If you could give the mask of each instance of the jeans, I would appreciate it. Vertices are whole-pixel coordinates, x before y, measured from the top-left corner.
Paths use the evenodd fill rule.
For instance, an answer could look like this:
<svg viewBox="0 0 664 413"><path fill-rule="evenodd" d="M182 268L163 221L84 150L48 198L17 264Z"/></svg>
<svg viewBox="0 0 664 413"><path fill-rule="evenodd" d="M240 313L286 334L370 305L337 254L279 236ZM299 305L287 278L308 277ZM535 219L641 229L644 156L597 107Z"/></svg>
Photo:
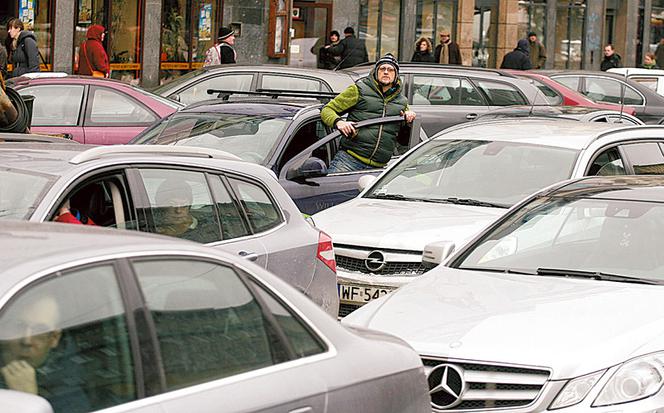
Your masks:
<svg viewBox="0 0 664 413"><path fill-rule="evenodd" d="M369 169L375 169L375 168L362 162L354 157L343 150L339 150L331 162L328 168L328 173L348 172Z"/></svg>

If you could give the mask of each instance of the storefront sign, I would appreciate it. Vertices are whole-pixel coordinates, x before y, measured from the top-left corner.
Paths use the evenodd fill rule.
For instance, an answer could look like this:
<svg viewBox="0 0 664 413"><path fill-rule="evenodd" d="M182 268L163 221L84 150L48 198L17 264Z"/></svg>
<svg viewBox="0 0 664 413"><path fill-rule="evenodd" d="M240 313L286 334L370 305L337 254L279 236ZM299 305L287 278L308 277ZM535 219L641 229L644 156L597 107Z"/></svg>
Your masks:
<svg viewBox="0 0 664 413"><path fill-rule="evenodd" d="M160 65L160 69L165 70L186 70L190 69L190 63L186 62L162 62Z"/></svg>
<svg viewBox="0 0 664 413"><path fill-rule="evenodd" d="M198 29L199 33L198 38L199 41L204 41L211 40L212 24L212 3L204 3L200 5L200 13Z"/></svg>
<svg viewBox="0 0 664 413"><path fill-rule="evenodd" d="M141 64L139 63L113 63L109 65L111 69L117 71L124 71L141 70Z"/></svg>
<svg viewBox="0 0 664 413"><path fill-rule="evenodd" d="M19 17L26 27L32 29L34 26L34 0L21 0L19 8Z"/></svg>

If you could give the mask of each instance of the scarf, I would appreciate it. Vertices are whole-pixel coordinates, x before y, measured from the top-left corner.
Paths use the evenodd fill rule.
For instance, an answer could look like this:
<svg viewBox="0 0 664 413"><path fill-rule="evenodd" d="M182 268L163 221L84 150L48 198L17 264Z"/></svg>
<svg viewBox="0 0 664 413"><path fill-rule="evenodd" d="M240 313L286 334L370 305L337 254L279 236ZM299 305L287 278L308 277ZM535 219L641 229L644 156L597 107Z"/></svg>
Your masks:
<svg viewBox="0 0 664 413"><path fill-rule="evenodd" d="M445 64L449 64L449 49L448 44L444 43L441 43L441 50L439 59L439 63Z"/></svg>

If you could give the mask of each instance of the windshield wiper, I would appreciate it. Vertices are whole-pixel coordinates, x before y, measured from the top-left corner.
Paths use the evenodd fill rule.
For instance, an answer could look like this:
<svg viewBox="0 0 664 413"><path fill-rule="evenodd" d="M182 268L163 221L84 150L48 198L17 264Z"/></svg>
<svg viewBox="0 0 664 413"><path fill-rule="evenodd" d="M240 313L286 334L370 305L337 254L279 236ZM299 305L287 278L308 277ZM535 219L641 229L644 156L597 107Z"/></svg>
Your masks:
<svg viewBox="0 0 664 413"><path fill-rule="evenodd" d="M466 198L448 197L450 198L439 199L438 201L461 205L479 206L490 207L503 208L507 209L510 206L503 204L495 203L473 199Z"/></svg>
<svg viewBox="0 0 664 413"><path fill-rule="evenodd" d="M597 280L606 281L620 282L644 284L658 285L662 285L664 282L655 280L626 276L617 274L613 274L596 271L573 270L567 269L545 268L537 268L537 275L547 276L568 277L588 278Z"/></svg>
<svg viewBox="0 0 664 413"><path fill-rule="evenodd" d="M525 270L509 268L487 267L458 267L458 269L464 270L479 271L492 272L509 274L532 275L538 275L534 272Z"/></svg>
<svg viewBox="0 0 664 413"><path fill-rule="evenodd" d="M395 193L375 193L369 196L372 198L384 199L397 200L405 200L407 199L404 195Z"/></svg>

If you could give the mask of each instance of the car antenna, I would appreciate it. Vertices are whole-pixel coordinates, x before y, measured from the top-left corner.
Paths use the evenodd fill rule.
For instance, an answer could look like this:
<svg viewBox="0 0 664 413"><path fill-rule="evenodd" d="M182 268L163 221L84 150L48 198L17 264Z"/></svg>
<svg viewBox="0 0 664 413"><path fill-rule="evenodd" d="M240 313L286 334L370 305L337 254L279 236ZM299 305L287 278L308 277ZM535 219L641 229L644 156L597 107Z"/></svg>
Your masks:
<svg viewBox="0 0 664 413"><path fill-rule="evenodd" d="M620 116L619 114L620 123L623 123L624 102L625 89L625 85L622 81L621 83L621 87L620 106Z"/></svg>
<svg viewBox="0 0 664 413"><path fill-rule="evenodd" d="M539 87L538 88L534 80L532 80L532 83L534 87L535 87L537 91L532 103L531 104L530 110L528 114L528 117L532 117L534 108L537 98L541 92L543 96L543 94Z"/></svg>

